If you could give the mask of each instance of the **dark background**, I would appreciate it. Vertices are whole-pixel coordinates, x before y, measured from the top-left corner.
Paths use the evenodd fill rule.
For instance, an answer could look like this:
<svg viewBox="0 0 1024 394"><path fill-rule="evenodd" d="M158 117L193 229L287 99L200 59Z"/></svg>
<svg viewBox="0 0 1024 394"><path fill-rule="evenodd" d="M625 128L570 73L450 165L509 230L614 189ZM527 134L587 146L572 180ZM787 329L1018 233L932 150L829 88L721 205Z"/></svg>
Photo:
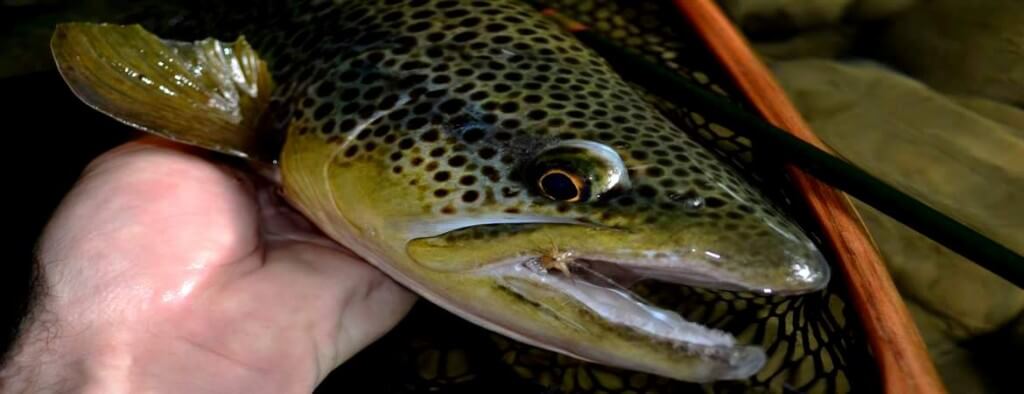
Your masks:
<svg viewBox="0 0 1024 394"><path fill-rule="evenodd" d="M6 355L24 311L31 281L35 243L52 212L91 159L108 149L132 137L133 131L109 119L78 101L60 78L55 70L8 78L0 79L0 113L4 121L0 125L4 137L2 145L7 164L7 181L4 190L8 199L4 221L14 250L4 264L3 278L6 302L2 303L3 310L0 325L4 330L3 345L0 352Z"/></svg>

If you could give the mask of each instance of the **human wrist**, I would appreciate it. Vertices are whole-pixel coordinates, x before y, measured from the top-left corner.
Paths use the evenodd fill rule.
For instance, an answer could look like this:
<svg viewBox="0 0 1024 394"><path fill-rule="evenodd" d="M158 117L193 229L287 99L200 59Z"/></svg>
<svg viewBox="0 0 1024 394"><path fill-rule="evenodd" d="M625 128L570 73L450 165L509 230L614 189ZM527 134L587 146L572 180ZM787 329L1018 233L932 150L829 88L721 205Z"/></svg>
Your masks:
<svg viewBox="0 0 1024 394"><path fill-rule="evenodd" d="M98 364L110 364L100 361L106 357L113 356L113 351L101 352L85 350L84 341L69 343L59 336L57 324L53 320L43 321L37 318L24 322L21 331L22 335L18 337L0 370L0 391L16 393L44 391L57 393L76 392L116 392L107 373L100 374L96 372L105 370L111 374L116 371L107 368L100 368Z"/></svg>
<svg viewBox="0 0 1024 394"><path fill-rule="evenodd" d="M267 371L249 366L193 343L139 337L131 333L138 330L90 330L69 335L54 323L30 322L0 372L0 392L24 393L31 392L75 393L153 393L170 392L215 393L241 392L252 393L288 393L311 392L315 385L315 376L299 376L281 372L293 369L284 367L277 371Z"/></svg>

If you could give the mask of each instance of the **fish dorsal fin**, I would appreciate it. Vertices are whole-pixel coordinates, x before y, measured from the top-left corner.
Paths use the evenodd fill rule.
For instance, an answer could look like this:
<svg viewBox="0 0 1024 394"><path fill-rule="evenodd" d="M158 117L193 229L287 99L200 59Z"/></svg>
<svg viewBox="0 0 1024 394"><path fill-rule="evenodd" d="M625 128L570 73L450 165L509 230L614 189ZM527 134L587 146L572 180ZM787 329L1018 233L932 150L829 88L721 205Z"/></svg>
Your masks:
<svg viewBox="0 0 1024 394"><path fill-rule="evenodd" d="M148 32L140 26L84 23L69 23L58 26L51 42L51 48L60 73L75 94L88 105L122 122L172 140L240 157L268 160L273 159L271 130L262 126L262 116L269 104L273 83L265 63L242 37L232 43L224 43L213 39L191 42L164 40Z"/></svg>

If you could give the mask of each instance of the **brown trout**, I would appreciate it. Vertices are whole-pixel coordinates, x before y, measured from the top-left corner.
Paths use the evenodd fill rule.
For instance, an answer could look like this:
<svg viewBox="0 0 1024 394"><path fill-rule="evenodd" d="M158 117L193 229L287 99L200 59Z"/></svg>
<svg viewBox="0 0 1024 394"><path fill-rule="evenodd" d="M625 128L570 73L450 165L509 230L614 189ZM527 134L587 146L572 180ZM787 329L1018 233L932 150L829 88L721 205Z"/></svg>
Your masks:
<svg viewBox="0 0 1024 394"><path fill-rule="evenodd" d="M270 164L278 168L285 196L324 232L424 298L476 324L522 342L595 363L696 382L748 378L767 362L764 349L739 344L731 334L686 320L677 312L658 307L627 289L640 280L767 295L795 295L821 290L829 281L829 266L809 238L733 167L695 141L686 125L671 121L597 55L533 9L514 1L426 0L314 1L252 3L252 12L221 21L212 35L244 37L230 44L212 38L191 43L159 38L136 26L73 23L59 26L51 44L60 73L83 102L125 123L177 141Z"/></svg>

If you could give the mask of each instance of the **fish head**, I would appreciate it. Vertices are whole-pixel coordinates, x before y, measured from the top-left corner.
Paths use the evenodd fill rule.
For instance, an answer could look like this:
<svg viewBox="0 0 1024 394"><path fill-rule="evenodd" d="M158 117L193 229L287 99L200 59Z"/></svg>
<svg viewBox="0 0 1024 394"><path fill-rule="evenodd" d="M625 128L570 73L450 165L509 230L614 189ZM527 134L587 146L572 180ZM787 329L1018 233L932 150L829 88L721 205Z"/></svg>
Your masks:
<svg viewBox="0 0 1024 394"><path fill-rule="evenodd" d="M575 65L539 66L552 61L516 55L461 67L453 60L446 72L426 76L417 94L403 95L396 106L364 121L359 128L326 144L317 129L292 132L282 165L294 195L320 193L321 209L299 202L328 232L404 284L434 302L478 324L527 343L587 360L692 381L745 378L764 364L763 350L738 344L731 335L684 320L678 313L653 306L627 290L636 280L655 280L705 288L772 294L798 294L822 289L829 280L829 266L809 238L741 175L648 104L632 87L604 67L564 81L550 76ZM548 80L537 88L523 80ZM327 159L308 159L314 150ZM531 71L516 70L526 64Z"/></svg>

